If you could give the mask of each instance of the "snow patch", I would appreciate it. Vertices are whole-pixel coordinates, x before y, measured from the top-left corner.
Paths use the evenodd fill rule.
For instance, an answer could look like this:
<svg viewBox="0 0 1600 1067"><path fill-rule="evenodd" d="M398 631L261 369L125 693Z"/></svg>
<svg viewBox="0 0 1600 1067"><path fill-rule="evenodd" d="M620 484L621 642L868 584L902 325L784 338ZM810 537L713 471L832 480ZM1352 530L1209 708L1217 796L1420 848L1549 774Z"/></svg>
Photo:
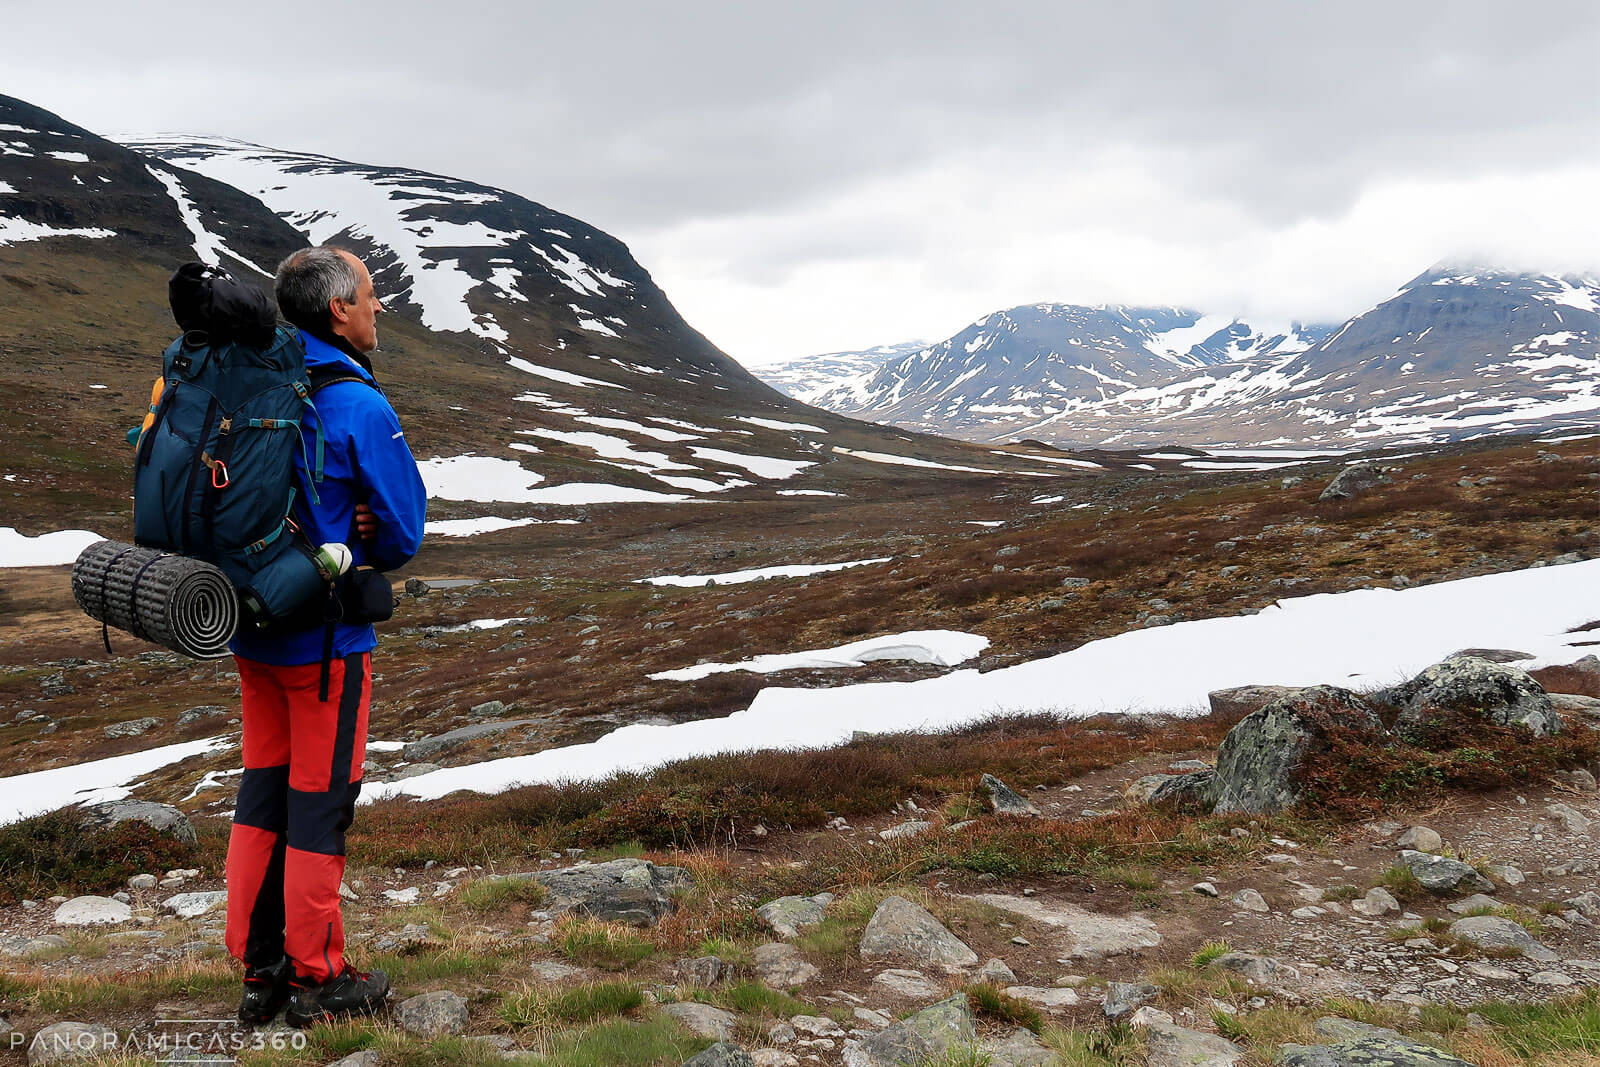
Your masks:
<svg viewBox="0 0 1600 1067"><path fill-rule="evenodd" d="M773 578L802 577L861 566L889 562L893 557L878 558L817 565L789 565L704 575L671 575L651 577L637 580L642 584L686 588L714 585L740 584Z"/></svg>
<svg viewBox="0 0 1600 1067"><path fill-rule="evenodd" d="M946 630L933 630L887 635L823 649L809 650L793 653L759 655L747 660L729 663L707 663L648 675L653 680L691 681L714 674L738 671L764 674L793 669L818 669L855 667L870 662L897 660L945 666L953 666L972 659L989 646L989 639L978 635Z"/></svg>
<svg viewBox="0 0 1600 1067"><path fill-rule="evenodd" d="M104 539L101 535L86 530L65 530L28 537L11 527L0 527L0 568L71 565L81 552L90 545Z"/></svg>

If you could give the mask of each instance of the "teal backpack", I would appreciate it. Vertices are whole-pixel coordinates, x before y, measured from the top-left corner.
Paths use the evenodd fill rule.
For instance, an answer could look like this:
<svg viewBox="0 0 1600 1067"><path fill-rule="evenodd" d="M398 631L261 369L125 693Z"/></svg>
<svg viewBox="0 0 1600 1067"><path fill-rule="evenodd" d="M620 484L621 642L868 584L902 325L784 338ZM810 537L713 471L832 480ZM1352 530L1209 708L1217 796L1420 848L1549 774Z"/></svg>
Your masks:
<svg viewBox="0 0 1600 1067"><path fill-rule="evenodd" d="M323 472L320 428L310 450L301 432L303 416L315 411L298 333L278 325L272 304L258 288L238 282L224 269L191 262L178 270L168 284L173 313L183 333L163 354L164 385L151 423L138 438L134 483L134 543L199 559L218 566L240 594L246 624L263 630L301 628L323 619L330 583L293 520L297 454L311 476L304 489L314 501Z"/></svg>

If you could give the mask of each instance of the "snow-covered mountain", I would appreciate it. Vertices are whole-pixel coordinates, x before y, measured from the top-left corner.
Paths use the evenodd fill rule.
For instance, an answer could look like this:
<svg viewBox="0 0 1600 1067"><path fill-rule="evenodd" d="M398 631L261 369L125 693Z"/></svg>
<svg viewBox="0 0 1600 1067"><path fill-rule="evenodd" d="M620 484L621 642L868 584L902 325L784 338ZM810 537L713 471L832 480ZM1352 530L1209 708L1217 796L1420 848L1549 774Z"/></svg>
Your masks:
<svg viewBox="0 0 1600 1067"><path fill-rule="evenodd" d="M991 427L1041 419L1173 377L1184 370L1232 361L1301 352L1329 333L1331 328L1296 324L1263 326L1180 308L1040 304L1017 307L987 315L944 342L911 351L807 396L809 402L837 412L911 428L983 440L996 439Z"/></svg>
<svg viewBox="0 0 1600 1067"><path fill-rule="evenodd" d="M810 402L842 414L979 441L1027 438L1080 447L1179 444L1206 446L1257 443L1322 445L1446 440L1514 430L1600 422L1600 278L1440 264L1407 283L1394 296L1338 326L1254 323L1174 308L1043 304L1014 308L982 318L951 338L855 374L808 396Z"/></svg>
<svg viewBox="0 0 1600 1067"><path fill-rule="evenodd" d="M809 404L843 381L869 376L887 363L920 351L929 346L927 341L917 340L856 351L833 352L797 358L752 368L757 376L787 395Z"/></svg>
<svg viewBox="0 0 1600 1067"><path fill-rule="evenodd" d="M860 471L867 461L829 460L831 442L862 454L894 451L905 435L805 407L760 381L689 326L622 242L580 221L512 193L439 175L287 152L227 139L165 136L114 142L22 101L0 95L0 388L29 398L31 418L0 429L0 473L27 487L17 514L51 515L38 428L64 440L102 443L138 421L174 328L164 300L168 273L193 258L222 264L265 287L281 258L311 242L336 241L367 261L389 312L380 323L379 371L399 405L433 497L460 503L466 530L505 526L481 527L467 503L563 507L639 501L674 502L715 494L768 492L807 471ZM125 517L126 469L121 447L88 447L61 471L80 492L86 522L111 530ZM971 447L951 442L923 441L930 460L971 460Z"/></svg>
<svg viewBox="0 0 1600 1067"><path fill-rule="evenodd" d="M396 307L411 312L429 330L471 333L501 352L533 346L554 351L593 346L600 339L672 339L677 360L714 373L743 376L746 372L686 326L621 242L581 221L509 192L457 179L402 168L371 166L318 155L285 151L227 138L166 134L123 139L126 147L204 175L254 196L314 244L335 241L353 248L369 261L378 287Z"/></svg>

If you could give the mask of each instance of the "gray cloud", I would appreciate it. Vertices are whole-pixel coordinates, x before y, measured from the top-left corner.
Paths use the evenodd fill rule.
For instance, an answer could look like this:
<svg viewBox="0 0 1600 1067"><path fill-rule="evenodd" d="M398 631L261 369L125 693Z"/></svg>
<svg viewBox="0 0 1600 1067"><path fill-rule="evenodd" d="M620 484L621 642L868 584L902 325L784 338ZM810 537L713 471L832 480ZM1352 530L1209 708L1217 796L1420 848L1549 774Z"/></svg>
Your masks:
<svg viewBox="0 0 1600 1067"><path fill-rule="evenodd" d="M36 6L7 13L12 38L50 45L11 56L8 90L97 129L213 132L371 162L406 164L506 187L608 229L659 260L646 262L676 296L675 269L698 305L722 275L729 290L784 287L823 267L870 265L947 288L941 304L966 280L1016 276L1042 287L1071 280L1049 256L1051 226L1061 248L1092 259L1119 241L1148 247L1150 299L1208 291L1183 265L1230 233L1293 234L1348 218L1381 187L1600 167L1600 100L1592 86L1600 13L1592 2L1314 5L1276 2L912 3L511 5L393 2L363 13L297 0L245 13L225 5L177 4L156 17L125 4L80 2L69 21ZM705 299L712 337L749 337L753 323L720 333L715 299ZM925 200L921 223L903 204L945 186L952 201ZM1467 215L1461 239L1502 244ZM1080 202L1065 210L1048 195L1051 177ZM1026 247L1037 269L1000 261ZM1025 196L1039 206L1033 225L1015 209ZM1127 190L1149 180L1144 201ZM1360 290L1352 275L1333 288Z"/></svg>

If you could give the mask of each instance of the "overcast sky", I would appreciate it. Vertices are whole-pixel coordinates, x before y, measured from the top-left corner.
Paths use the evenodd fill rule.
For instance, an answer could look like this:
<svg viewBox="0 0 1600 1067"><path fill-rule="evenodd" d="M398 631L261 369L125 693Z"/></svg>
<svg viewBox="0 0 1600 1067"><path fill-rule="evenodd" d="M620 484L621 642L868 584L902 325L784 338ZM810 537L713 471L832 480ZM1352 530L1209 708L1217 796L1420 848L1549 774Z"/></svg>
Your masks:
<svg viewBox="0 0 1600 1067"><path fill-rule="evenodd" d="M621 237L693 325L746 364L917 338L939 340L991 310L1031 302L1178 304L1245 315L1340 320L1378 301L1436 260L1473 257L1556 270L1600 269L1600 3L1235 2L845 3L389 3L135 4L86 0L63 6L0 0L8 43L1 88L99 132L205 132L365 162L409 166L505 187Z"/></svg>

